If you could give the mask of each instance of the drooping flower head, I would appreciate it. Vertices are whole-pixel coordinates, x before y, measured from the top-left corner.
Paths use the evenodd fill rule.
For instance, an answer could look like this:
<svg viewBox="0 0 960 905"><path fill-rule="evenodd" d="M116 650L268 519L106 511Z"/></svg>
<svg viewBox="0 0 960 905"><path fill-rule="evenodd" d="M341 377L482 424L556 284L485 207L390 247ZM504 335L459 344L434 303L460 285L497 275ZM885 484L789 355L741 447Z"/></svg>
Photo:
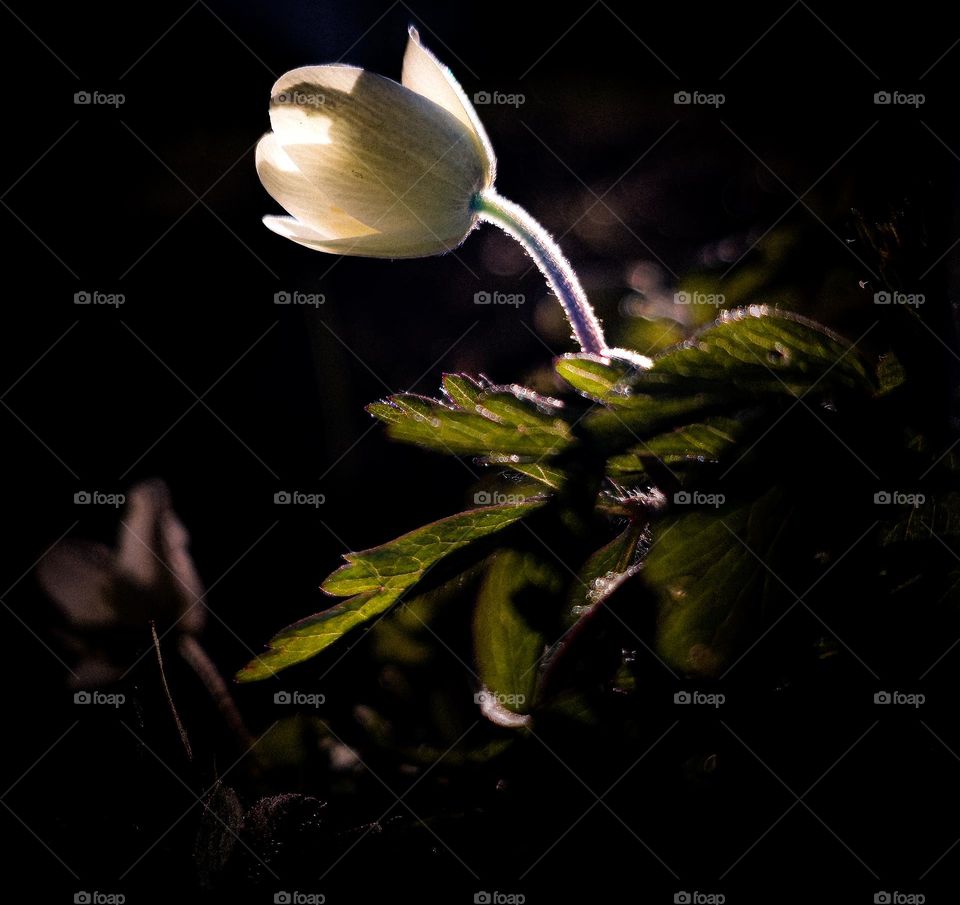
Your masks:
<svg viewBox="0 0 960 905"><path fill-rule="evenodd" d="M495 192L496 161L488 137L471 103L450 71L421 44L417 30L410 27L400 83L355 67L337 64L296 69L285 74L273 87L269 112L273 129L256 146L257 171L266 189L292 216L265 216L264 223L276 233L312 249L333 254L389 258L412 258L446 253L459 246L480 221L494 223L523 244L559 300L583 351L602 355L608 352L601 326L573 269L550 234L523 209Z"/></svg>
<svg viewBox="0 0 960 905"><path fill-rule="evenodd" d="M444 253L460 245L479 220L474 200L493 185L496 164L492 148L476 112L452 74L421 43L416 29L410 27L401 83L356 67L337 64L299 68L286 73L273 86L270 105L271 132L262 137L256 152L257 171L266 189L292 216L268 216L263 220L271 230L305 246L329 253L390 258L417 257Z"/></svg>

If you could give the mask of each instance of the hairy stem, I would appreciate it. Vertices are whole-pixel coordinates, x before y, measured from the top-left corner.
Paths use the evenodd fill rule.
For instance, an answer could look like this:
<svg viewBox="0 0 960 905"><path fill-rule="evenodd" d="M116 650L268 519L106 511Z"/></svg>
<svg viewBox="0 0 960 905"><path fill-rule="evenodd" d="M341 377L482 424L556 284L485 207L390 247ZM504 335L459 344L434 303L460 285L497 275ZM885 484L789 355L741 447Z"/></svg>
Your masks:
<svg viewBox="0 0 960 905"><path fill-rule="evenodd" d="M608 351L601 326L571 265L549 233L525 210L490 189L476 196L473 206L481 219L498 226L521 243L537 265L560 302L569 321L575 338L584 352L604 355Z"/></svg>

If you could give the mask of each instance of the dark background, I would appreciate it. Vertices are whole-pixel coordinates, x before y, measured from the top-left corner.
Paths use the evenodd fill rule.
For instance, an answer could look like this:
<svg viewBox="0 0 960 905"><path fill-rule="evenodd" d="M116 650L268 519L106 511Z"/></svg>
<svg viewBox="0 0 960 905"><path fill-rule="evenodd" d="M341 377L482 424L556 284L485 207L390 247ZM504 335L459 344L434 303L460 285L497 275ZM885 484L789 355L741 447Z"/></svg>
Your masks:
<svg viewBox="0 0 960 905"><path fill-rule="evenodd" d="M317 587L345 550L366 548L463 506L472 478L457 460L392 444L362 407L399 389L434 393L442 372L460 370L548 387L550 356L572 350L554 304L513 243L486 226L452 256L405 262L340 259L310 253L267 232L259 218L277 210L254 174L253 146L268 126L267 101L273 79L291 67L340 59L398 78L409 22L468 90L524 94L525 104L479 109L499 157L498 189L539 218L561 241L617 341L635 342L636 290L660 283L665 300L689 273L723 273L774 223L800 248L782 285L789 304L855 338L872 313L857 305L871 276L854 239L850 208L881 212L908 199L923 213L931 259L930 291L951 299L956 289L956 82L960 56L947 8L929 5L619 5L296 3L97 4L56 10L13 1L0 10L5 82L3 375L6 541L3 560L4 720L4 848L10 871L69 902L76 889L125 890L130 903L169 890L200 897L192 855L199 805L121 882L117 878L169 826L235 757L214 731L192 767L185 765L147 657L126 720L161 758L157 760L111 715L77 717L55 635L57 615L30 575L36 560L65 534L110 541L118 518L110 508L73 506L77 490L121 491L145 477L163 476L191 533L196 564L211 591L207 648L227 676L242 666L276 629L325 605ZM809 898L867 903L880 888L921 891L940 902L955 883L958 849L921 881L919 877L960 834L955 805L960 763L914 719L887 720L813 805L831 829L799 804L723 883L715 879L795 799L741 747L722 786L706 806L682 775L682 753L731 743L719 725L694 725L619 798L620 811L681 875L676 881L601 807L523 883L515 877L593 801L569 772L542 770L537 793L500 817L450 829L453 846L487 883L479 884L431 837L371 842L345 859L324 888L354 890L384 881L391 895L469 902L478 887L526 892L529 901L614 897L613 882L641 901L670 901L678 888L727 891L728 901ZM800 793L873 723L873 712L822 692L775 711L763 695L729 720ZM362 649L326 680L349 714L353 684L365 681ZM955 692L943 678L937 731L956 751ZM237 695L257 728L267 725L269 688L242 688ZM321 510L273 505L274 493L285 488L326 494ZM877 107L872 95L883 89L926 94L920 110ZM758 299L738 270L756 264L749 255L725 280L729 305ZM679 89L725 93L720 110L674 105ZM72 95L81 90L124 93L121 108L76 106ZM474 292L524 292L521 309L474 305ZM323 292L320 309L275 306L275 292ZM81 290L123 293L120 309L73 304ZM341 805L341 825L376 818L376 802ZM181 709L202 723L208 716L183 679ZM592 763L609 761L612 783L620 758L598 735ZM649 745L673 718L652 711ZM251 901L273 901L268 884L245 889Z"/></svg>

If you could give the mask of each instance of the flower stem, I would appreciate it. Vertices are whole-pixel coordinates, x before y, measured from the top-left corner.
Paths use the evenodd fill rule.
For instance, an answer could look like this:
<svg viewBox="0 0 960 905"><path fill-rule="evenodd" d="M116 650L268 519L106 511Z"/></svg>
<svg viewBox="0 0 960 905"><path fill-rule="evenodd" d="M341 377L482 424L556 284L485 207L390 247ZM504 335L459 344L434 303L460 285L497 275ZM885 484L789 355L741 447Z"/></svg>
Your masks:
<svg viewBox="0 0 960 905"><path fill-rule="evenodd" d="M535 262L563 307L575 338L584 352L604 355L608 351L601 326L571 265L549 233L524 209L490 189L476 196L474 206L480 218L498 226L521 243Z"/></svg>

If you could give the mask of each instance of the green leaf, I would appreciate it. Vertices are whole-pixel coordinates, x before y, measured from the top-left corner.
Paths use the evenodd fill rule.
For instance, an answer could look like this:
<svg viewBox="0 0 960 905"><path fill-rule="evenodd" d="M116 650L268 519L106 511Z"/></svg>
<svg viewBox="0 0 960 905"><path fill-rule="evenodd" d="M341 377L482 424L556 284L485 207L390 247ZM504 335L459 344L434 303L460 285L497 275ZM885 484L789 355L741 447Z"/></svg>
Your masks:
<svg viewBox="0 0 960 905"><path fill-rule="evenodd" d="M272 677L281 670L315 656L352 629L365 623L389 609L402 595L404 588L396 588L388 590L369 591L355 596L329 609L294 623L276 634L269 642L269 649L263 654L256 657L238 672L236 679L242 682L257 681Z"/></svg>
<svg viewBox="0 0 960 905"><path fill-rule="evenodd" d="M392 438L448 453L463 455L503 453L511 455L540 457L556 453L570 442L570 429L562 415L562 404L521 387L482 386L464 375L447 375L444 379L444 391L449 401L445 402L413 394L398 394L366 407L370 413L385 423Z"/></svg>
<svg viewBox="0 0 960 905"><path fill-rule="evenodd" d="M542 658L543 690L549 693L550 686L556 683L557 669L576 645L581 621L586 622L599 607L640 570L642 564L640 546L646 529L640 524L630 524L619 534L589 557L578 572L578 580L571 584L563 620L564 631Z"/></svg>
<svg viewBox="0 0 960 905"><path fill-rule="evenodd" d="M316 655L350 631L385 612L434 565L448 555L480 539L503 529L523 518L544 504L544 500L535 500L466 511L412 531L389 543L360 552L345 554L347 564L335 571L322 585L324 592L337 596L355 595L331 608L287 627L271 639L268 651L252 661L237 674L238 681L255 681L270 677L278 671Z"/></svg>
<svg viewBox="0 0 960 905"><path fill-rule="evenodd" d="M485 575L474 613L474 649L484 692L494 696L501 707L518 714L527 713L533 707L539 672L539 662L544 652L545 637L530 624L523 607L535 606L559 592L563 583L555 569L529 553L503 549L494 556Z"/></svg>
<svg viewBox="0 0 960 905"><path fill-rule="evenodd" d="M483 388L481 384L464 374L444 374L442 380L442 386L444 392L453 404L467 411L473 410L480 401L483 394Z"/></svg>
<svg viewBox="0 0 960 905"><path fill-rule="evenodd" d="M744 644L749 627L759 636L764 617L772 622L776 615L777 604L787 591L763 563L776 570L777 539L789 513L782 512L781 495L775 488L757 500L723 509L701 508L666 520L655 529L654 540L642 571L643 579L654 592L659 604L657 650L669 665L688 673L717 676Z"/></svg>
<svg viewBox="0 0 960 905"><path fill-rule="evenodd" d="M330 595L343 596L371 590L406 589L420 579L426 570L442 558L480 538L500 530L521 519L544 504L542 498L523 502L490 506L466 511L419 528L383 545L360 552L345 554L346 564L330 575L321 587Z"/></svg>
<svg viewBox="0 0 960 905"><path fill-rule="evenodd" d="M556 373L579 392L594 400L614 405L626 400L630 394L630 387L624 380L636 371L635 367L624 361L609 359L592 353L565 355L555 361Z"/></svg>
<svg viewBox="0 0 960 905"><path fill-rule="evenodd" d="M625 449L638 444L662 431L707 417L725 405L724 397L719 393L709 394L691 392L673 397L644 394L633 396L616 406L600 408L588 413L582 421L583 430L611 450Z"/></svg>
<svg viewBox="0 0 960 905"><path fill-rule="evenodd" d="M762 306L752 306L723 312L717 322L679 347L660 356L650 370L640 375L655 380L667 376L709 383L720 381L748 395L770 393L799 395L829 377L825 387L843 386L852 389L870 389L871 385L866 368L855 350L846 341L821 326L798 315Z"/></svg>
<svg viewBox="0 0 960 905"><path fill-rule="evenodd" d="M539 463L519 463L510 461L498 464L506 464L515 471L552 489L556 490L560 488L566 477L564 473L556 469L547 467Z"/></svg>
<svg viewBox="0 0 960 905"><path fill-rule="evenodd" d="M638 546L644 532L635 525L630 525L619 534L589 557L581 568L576 582L571 587L567 625L571 625L605 599L609 591L636 561Z"/></svg>
<svg viewBox="0 0 960 905"><path fill-rule="evenodd" d="M704 422L687 425L657 436L623 454L612 457L608 460L607 467L608 474L618 477L627 474L641 473L646 470L645 463L652 459L671 464L693 461L700 462L717 462L727 452L737 446L745 424L742 420L722 417L714 417Z"/></svg>
<svg viewBox="0 0 960 905"><path fill-rule="evenodd" d="M826 329L795 314L759 306L724 312L716 322L679 346L656 357L651 368L625 376L601 398L607 404L583 418L583 429L613 449L626 449L674 427L724 414L730 415L761 400L792 398L816 389L819 394L849 389L872 395L875 389L861 358L849 344ZM597 371L596 363L589 366L591 375Z"/></svg>

